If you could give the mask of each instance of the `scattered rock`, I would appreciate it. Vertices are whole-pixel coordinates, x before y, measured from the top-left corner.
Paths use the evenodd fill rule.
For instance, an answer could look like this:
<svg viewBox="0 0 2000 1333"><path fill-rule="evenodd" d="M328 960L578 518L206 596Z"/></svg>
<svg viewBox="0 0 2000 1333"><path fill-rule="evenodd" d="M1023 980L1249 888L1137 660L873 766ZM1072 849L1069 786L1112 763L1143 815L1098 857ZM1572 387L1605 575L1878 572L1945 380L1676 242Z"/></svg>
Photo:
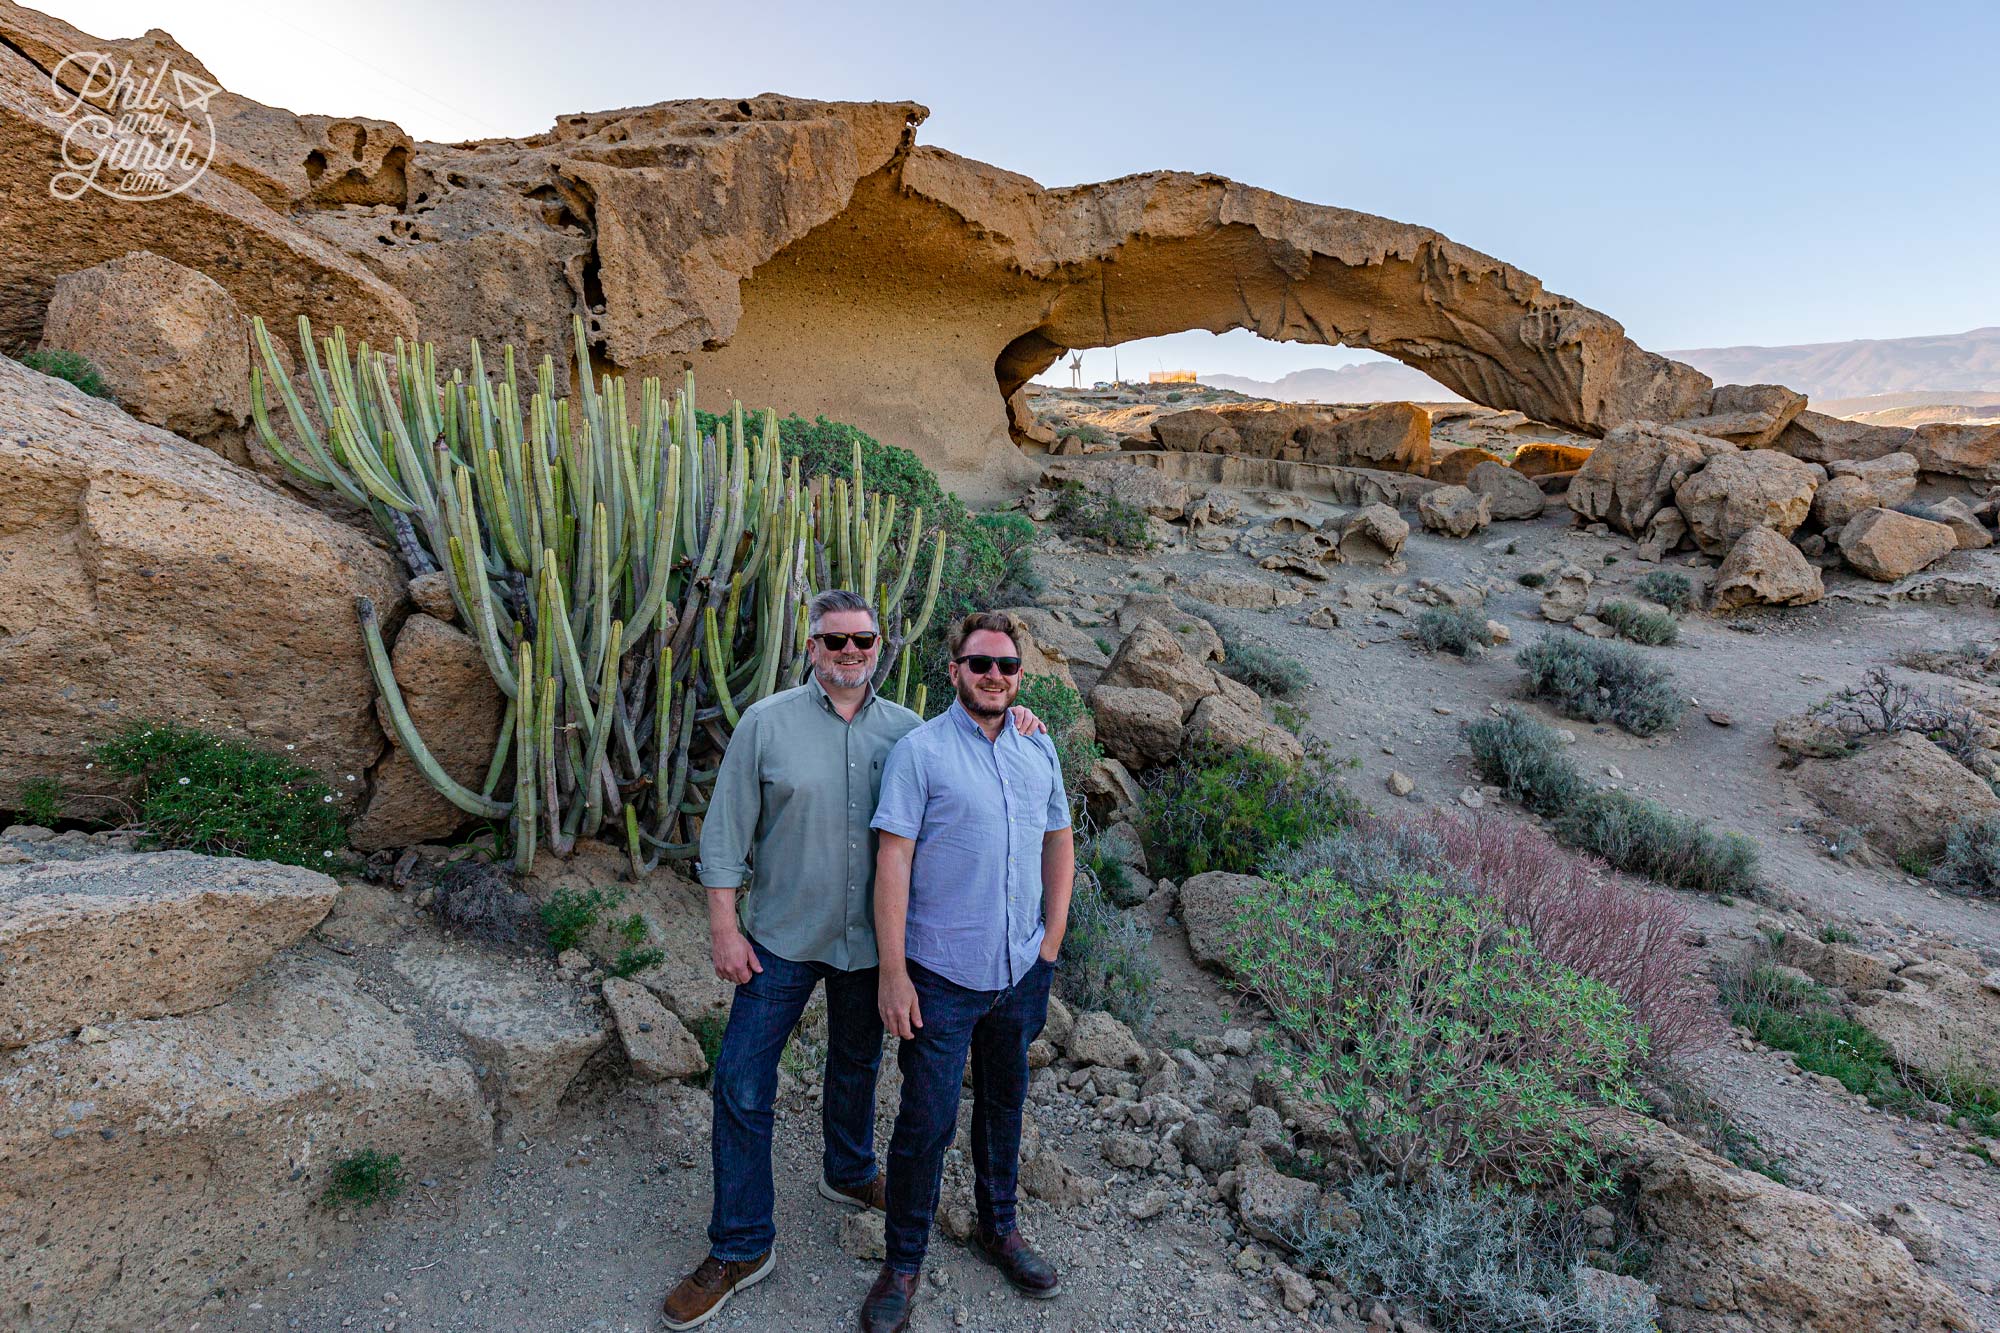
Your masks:
<svg viewBox="0 0 2000 1333"><path fill-rule="evenodd" d="M1179 751L1183 737L1182 709L1176 699L1160 691L1100 684L1090 694L1090 704L1095 721L1098 741L1112 758L1132 769L1141 770L1170 761Z"/></svg>
<svg viewBox="0 0 2000 1333"><path fill-rule="evenodd" d="M1252 1161L1238 1166L1235 1205L1244 1229L1252 1235L1268 1242L1286 1244L1299 1233L1305 1220L1320 1207L1321 1188L1312 1182L1283 1174L1267 1163Z"/></svg>
<svg viewBox="0 0 2000 1333"><path fill-rule="evenodd" d="M1291 732L1261 718L1261 709L1254 715L1221 696L1204 698L1195 708L1184 731L1183 742L1206 741L1228 748L1245 748L1257 751L1291 764L1302 762L1305 756L1302 744Z"/></svg>
<svg viewBox="0 0 2000 1333"><path fill-rule="evenodd" d="M1713 556L1725 555L1743 534L1754 528L1765 528L1787 538L1806 520L1816 488L1826 475L1820 467L1772 450L1721 451L1676 487L1674 503L1700 550Z"/></svg>
<svg viewBox="0 0 2000 1333"><path fill-rule="evenodd" d="M1649 521L1635 553L1639 559L1650 562L1657 562L1680 547L1688 532L1687 524L1681 512L1676 506L1668 505L1657 511Z"/></svg>
<svg viewBox="0 0 2000 1333"><path fill-rule="evenodd" d="M1476 493L1464 486L1445 486L1425 494L1418 502L1419 514L1425 528L1453 538L1469 537L1489 525L1493 516L1493 502L1490 495Z"/></svg>
<svg viewBox="0 0 2000 1333"><path fill-rule="evenodd" d="M1370 504L1354 512L1342 524L1338 545L1341 559L1352 564L1381 566L1390 564L1398 558L1410 533L1410 526L1395 509L1386 504Z"/></svg>
<svg viewBox="0 0 2000 1333"><path fill-rule="evenodd" d="M1539 605L1541 616L1554 623L1569 623L1583 613L1588 603L1593 577L1588 571L1574 564L1565 564L1546 576Z"/></svg>
<svg viewBox="0 0 2000 1333"><path fill-rule="evenodd" d="M1958 549L1958 539L1951 527L1881 507L1862 511L1839 531L1838 547L1846 563L1869 578L1886 582L1900 579L1931 564Z"/></svg>
<svg viewBox="0 0 2000 1333"><path fill-rule="evenodd" d="M839 1244L842 1251L858 1260L880 1262L886 1258L886 1217L872 1208L844 1210L840 1223Z"/></svg>
<svg viewBox="0 0 2000 1333"><path fill-rule="evenodd" d="M1234 609L1267 610L1303 602L1303 594L1294 588L1231 576L1210 570L1184 586L1189 595L1213 605Z"/></svg>
<svg viewBox="0 0 2000 1333"><path fill-rule="evenodd" d="M1398 770L1390 773L1386 781L1387 790L1393 795L1399 797L1408 797L1415 789L1415 782L1410 776Z"/></svg>
<svg viewBox="0 0 2000 1333"><path fill-rule="evenodd" d="M1548 502L1541 489L1522 473L1496 461L1481 463L1472 469L1466 485L1473 493L1489 498L1491 518L1495 520L1528 520L1541 516Z"/></svg>
<svg viewBox="0 0 2000 1333"><path fill-rule="evenodd" d="M1809 563L1797 547L1769 527L1752 527L1739 537L1718 570L1712 590L1712 609L1724 612L1750 605L1802 605L1818 601L1825 594L1820 571Z"/></svg>
<svg viewBox="0 0 2000 1333"><path fill-rule="evenodd" d="M638 1077L650 1081L690 1078L707 1072L707 1061L699 1041L642 985L614 976L603 983L603 993L631 1067Z"/></svg>
<svg viewBox="0 0 2000 1333"><path fill-rule="evenodd" d="M1077 1017L1065 1045L1067 1056L1079 1065L1121 1069L1138 1069L1146 1059L1144 1049L1126 1026L1111 1015L1102 1011L1091 1011Z"/></svg>
<svg viewBox="0 0 2000 1333"><path fill-rule="evenodd" d="M1269 885L1256 877L1225 872L1209 872L1189 878L1179 889L1181 916L1186 929L1190 951L1197 962L1225 968L1229 943L1239 911L1238 901L1247 895L1265 890Z"/></svg>
<svg viewBox="0 0 2000 1333"><path fill-rule="evenodd" d="M1702 467L1712 454L1734 451L1734 445L1648 422L1635 422L1612 429L1581 465L1568 490L1568 505L1585 521L1604 522L1633 537L1642 534L1655 514L1671 501L1677 487Z"/></svg>

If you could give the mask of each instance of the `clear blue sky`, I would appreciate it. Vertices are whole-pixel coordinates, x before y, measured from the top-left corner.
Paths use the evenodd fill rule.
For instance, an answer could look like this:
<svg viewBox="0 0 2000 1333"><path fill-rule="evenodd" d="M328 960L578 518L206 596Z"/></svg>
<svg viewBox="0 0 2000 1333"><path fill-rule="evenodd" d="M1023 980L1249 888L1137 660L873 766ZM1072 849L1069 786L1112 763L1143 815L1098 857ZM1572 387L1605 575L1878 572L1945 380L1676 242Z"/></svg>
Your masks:
<svg viewBox="0 0 2000 1333"><path fill-rule="evenodd" d="M1637 340L1654 349L1950 333L2000 320L2000 3L1550 3L1107 3L1020 8L958 3L549 3L545 0L351 0L315 7L217 0L46 0L49 10L99 36L166 27L235 91L300 112L377 115L433 139L536 133L562 112L768 91L841 99L916 99L932 109L922 140L1059 185L1160 168L1214 171L1287 194L1433 226L1619 318ZM1133 356L1267 376L1354 355L1190 333Z"/></svg>

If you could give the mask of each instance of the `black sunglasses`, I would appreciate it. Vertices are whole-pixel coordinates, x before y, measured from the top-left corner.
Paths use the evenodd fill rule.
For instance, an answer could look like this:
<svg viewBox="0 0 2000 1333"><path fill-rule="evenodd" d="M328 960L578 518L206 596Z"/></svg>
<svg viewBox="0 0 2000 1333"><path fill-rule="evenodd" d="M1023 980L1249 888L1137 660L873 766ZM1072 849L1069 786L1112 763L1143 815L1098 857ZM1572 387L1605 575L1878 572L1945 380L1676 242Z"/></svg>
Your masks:
<svg viewBox="0 0 2000 1333"><path fill-rule="evenodd" d="M875 632L839 633L827 632L814 635L829 651L840 651L846 648L850 639L860 651L867 651L873 647L880 636Z"/></svg>
<svg viewBox="0 0 2000 1333"><path fill-rule="evenodd" d="M1023 659L1013 656L966 655L953 658L954 663L967 667L974 676L983 676L997 666L1002 675L1010 677L1020 673Z"/></svg>

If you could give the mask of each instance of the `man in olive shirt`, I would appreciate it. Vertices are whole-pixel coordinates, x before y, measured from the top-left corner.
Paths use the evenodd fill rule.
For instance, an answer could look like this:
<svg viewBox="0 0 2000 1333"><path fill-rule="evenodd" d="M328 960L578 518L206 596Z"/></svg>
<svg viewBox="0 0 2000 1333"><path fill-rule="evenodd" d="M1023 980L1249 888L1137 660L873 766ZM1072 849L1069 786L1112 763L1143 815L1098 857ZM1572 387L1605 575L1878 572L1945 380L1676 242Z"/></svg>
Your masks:
<svg viewBox="0 0 2000 1333"><path fill-rule="evenodd" d="M824 1147L819 1193L834 1202L881 1209L885 1193L874 1150L876 1083L882 1045L872 901L875 849L871 823L887 754L921 720L914 712L877 696L870 684L879 656L879 628L869 603L850 591L820 593L809 606L808 682L760 701L743 712L720 766L701 833L700 878L708 892L715 973L737 987L712 1078L713 1201L709 1256L665 1298L663 1310L668 1329L692 1329L714 1316L733 1293L766 1277L774 1265L772 1130L779 1057L820 980L827 984L828 1049L822 1103ZM1022 708L1014 720L1025 732L1043 728Z"/></svg>

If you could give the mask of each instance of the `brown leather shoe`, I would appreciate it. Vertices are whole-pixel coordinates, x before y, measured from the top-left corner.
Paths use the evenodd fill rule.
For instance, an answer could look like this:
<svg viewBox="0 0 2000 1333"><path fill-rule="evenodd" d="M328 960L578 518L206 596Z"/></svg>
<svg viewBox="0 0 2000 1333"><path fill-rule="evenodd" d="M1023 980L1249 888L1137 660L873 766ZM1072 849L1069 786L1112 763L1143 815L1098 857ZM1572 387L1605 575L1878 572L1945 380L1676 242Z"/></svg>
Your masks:
<svg viewBox="0 0 2000 1333"><path fill-rule="evenodd" d="M733 1294L757 1283L770 1274L775 1264L774 1249L754 1259L740 1262L728 1262L709 1256L668 1294L663 1303L664 1326L671 1330L689 1330L704 1324L723 1308Z"/></svg>
<svg viewBox="0 0 2000 1333"><path fill-rule="evenodd" d="M1061 1283L1055 1268L1031 1249L1017 1230L998 1237L990 1236L982 1226L976 1234L973 1251L997 1268L1005 1279L1021 1294L1033 1299L1049 1299L1061 1293Z"/></svg>
<svg viewBox="0 0 2000 1333"><path fill-rule="evenodd" d="M911 1311L919 1283L918 1275L900 1273L885 1264L864 1300L860 1313L859 1324L864 1333L902 1333L908 1327Z"/></svg>
<svg viewBox="0 0 2000 1333"><path fill-rule="evenodd" d="M832 1184L822 1177L818 1185L819 1194L827 1200L886 1213L886 1191L884 1174L879 1171L870 1181L852 1189L846 1189Z"/></svg>

